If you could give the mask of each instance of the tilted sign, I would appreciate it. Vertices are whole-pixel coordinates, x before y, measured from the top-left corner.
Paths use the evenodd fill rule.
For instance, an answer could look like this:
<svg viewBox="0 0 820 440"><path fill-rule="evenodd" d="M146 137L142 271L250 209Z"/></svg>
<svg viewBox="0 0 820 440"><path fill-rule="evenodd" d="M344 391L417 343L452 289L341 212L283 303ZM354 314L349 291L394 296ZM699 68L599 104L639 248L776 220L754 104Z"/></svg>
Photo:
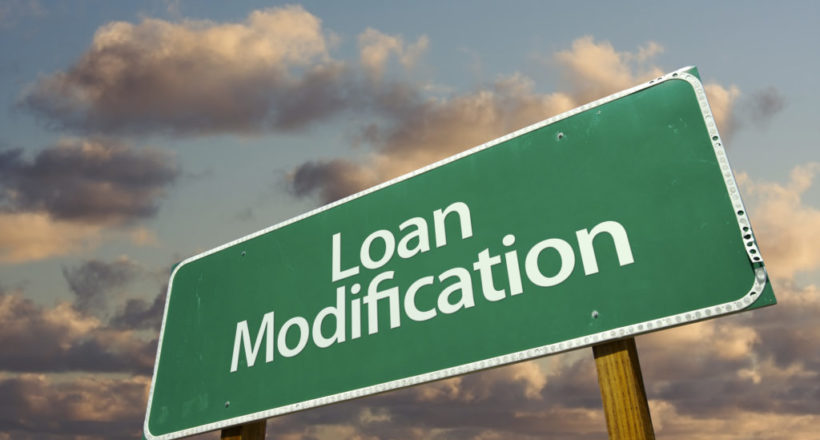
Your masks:
<svg viewBox="0 0 820 440"><path fill-rule="evenodd" d="M774 303L775 299L695 68L684 69L547 120L327 206L183 261L171 275L159 349L144 428L147 438L170 439L474 371Z"/></svg>

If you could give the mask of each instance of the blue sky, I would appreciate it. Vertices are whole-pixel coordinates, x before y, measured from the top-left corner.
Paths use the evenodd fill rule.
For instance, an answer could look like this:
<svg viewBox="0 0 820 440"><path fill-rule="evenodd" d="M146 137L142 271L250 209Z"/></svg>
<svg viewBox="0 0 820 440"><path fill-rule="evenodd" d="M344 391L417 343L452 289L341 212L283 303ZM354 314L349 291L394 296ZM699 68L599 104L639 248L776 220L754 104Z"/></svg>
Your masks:
<svg viewBox="0 0 820 440"><path fill-rule="evenodd" d="M820 8L813 2L417 2L401 4L374 1L338 2L41 2L0 0L0 286L0 352L0 385L14 397L0 408L0 438L137 437L143 415L126 396L144 402L164 285L172 263L309 210L345 192L355 191L602 96L686 65L699 66L781 302L773 309L637 338L660 438L811 438L818 419L819 326L809 316L820 309L820 235L820 191L812 179L820 171L816 109ZM596 387L581 382L595 375L588 349L577 352L270 422L280 438L440 436L444 438L547 435L577 439L604 435ZM454 415L447 424L427 411L412 417L401 409L409 402L432 402L430 408L463 408L471 395L487 410L499 405L555 422L555 432L543 427L478 426ZM699 361L674 362L669 346L693 344L705 337L722 341L695 356ZM724 388L719 399L680 388L718 366L723 372L707 383ZM70 403L71 392L90 400L114 393L107 411ZM419 116L436 118L421 134L401 135ZM55 420L56 428L34 428L41 416ZM298 170L316 169L312 179L300 180ZM708 402L719 419L696 409ZM32 404L33 395L53 402L45 407ZM750 398L771 402L766 408L747 404ZM43 344L40 351L22 347L33 341ZM495 401L489 390L506 389Z"/></svg>

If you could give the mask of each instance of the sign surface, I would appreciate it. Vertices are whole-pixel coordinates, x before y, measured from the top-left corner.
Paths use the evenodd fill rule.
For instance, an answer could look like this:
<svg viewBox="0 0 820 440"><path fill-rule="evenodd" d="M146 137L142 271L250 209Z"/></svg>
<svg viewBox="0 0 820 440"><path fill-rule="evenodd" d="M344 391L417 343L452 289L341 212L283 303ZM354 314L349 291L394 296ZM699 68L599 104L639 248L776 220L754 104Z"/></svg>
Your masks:
<svg viewBox="0 0 820 440"><path fill-rule="evenodd" d="M572 349L775 303L775 298L695 68L687 68L570 111L327 206L183 261L171 275L163 326L144 428L147 438L175 438Z"/></svg>

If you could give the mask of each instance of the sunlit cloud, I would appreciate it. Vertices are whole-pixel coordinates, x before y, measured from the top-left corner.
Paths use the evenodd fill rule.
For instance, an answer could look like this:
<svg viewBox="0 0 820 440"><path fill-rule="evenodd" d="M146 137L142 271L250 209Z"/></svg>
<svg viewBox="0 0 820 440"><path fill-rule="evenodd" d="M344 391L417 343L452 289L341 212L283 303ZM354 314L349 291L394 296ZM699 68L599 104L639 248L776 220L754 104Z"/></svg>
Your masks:
<svg viewBox="0 0 820 440"><path fill-rule="evenodd" d="M20 98L20 106L39 116L51 126L84 133L129 134L152 132L180 134L201 134L219 132L256 132L262 130L299 128L333 113L340 107L344 67L329 57L328 48L334 37L323 29L320 20L299 6L285 6L252 12L243 22L232 23L186 20L177 23L148 17L138 23L112 22L97 30L89 49L71 68L39 78Z"/></svg>
<svg viewBox="0 0 820 440"><path fill-rule="evenodd" d="M0 401L0 431L15 439L54 438L100 438L113 439L140 438L145 398L150 381L148 377L138 376L125 378L81 377L35 374L21 374L13 376L0 375L0 392L4 396Z"/></svg>
<svg viewBox="0 0 820 440"><path fill-rule="evenodd" d="M146 246L155 247L159 245L159 239L156 232L144 227L138 226L131 229L128 233L129 240L136 246L144 247Z"/></svg>
<svg viewBox="0 0 820 440"><path fill-rule="evenodd" d="M737 128L737 122L734 116L734 106L740 94L740 90L735 86L725 87L716 83L707 83L704 86L710 106L712 112L715 118L715 122L724 138L731 138Z"/></svg>
<svg viewBox="0 0 820 440"><path fill-rule="evenodd" d="M101 225L87 224L67 221L55 220L45 212L33 213L0 213L0 263L20 263L73 253L86 251L97 246L100 240L99 234L101 230Z"/></svg>
<svg viewBox="0 0 820 440"><path fill-rule="evenodd" d="M796 415L749 411L734 409L700 417L679 413L673 404L662 401L651 401L650 405L654 426L659 437L677 440L689 439L706 440L730 440L756 438L777 440L782 439L809 439L816 436L816 427L820 420L820 416L812 415Z"/></svg>
<svg viewBox="0 0 820 440"><path fill-rule="evenodd" d="M392 53L404 69L411 70L417 63L429 46L429 39L425 36L419 37L416 43L406 44L401 36L388 35L372 28L367 28L358 38L360 53L360 60L365 71L372 80L380 80L384 75L385 67Z"/></svg>
<svg viewBox="0 0 820 440"><path fill-rule="evenodd" d="M562 66L562 76L569 83L572 96L581 104L600 98L659 76L666 72L656 66L649 64L654 57L663 52L663 46L652 41L639 48L637 52L619 52L607 41L596 42L592 36L585 36L573 41L571 49L557 52L553 58Z"/></svg>
<svg viewBox="0 0 820 440"><path fill-rule="evenodd" d="M791 170L788 183L769 182L754 180L743 172L737 176L747 202L748 208L761 249L762 254L769 267L770 276L786 279L791 279L795 274L820 269L820 220L820 209L806 203L802 196L813 187L814 178L820 170L820 163L815 162L797 166Z"/></svg>
<svg viewBox="0 0 820 440"><path fill-rule="evenodd" d="M15 292L2 292L0 296L0 320L4 323L0 330L0 370L23 372L55 372L80 371L146 373L151 371L155 348L155 341L142 339L131 330L117 330L109 327L98 318L81 312L70 303L62 302L53 307L41 306Z"/></svg>

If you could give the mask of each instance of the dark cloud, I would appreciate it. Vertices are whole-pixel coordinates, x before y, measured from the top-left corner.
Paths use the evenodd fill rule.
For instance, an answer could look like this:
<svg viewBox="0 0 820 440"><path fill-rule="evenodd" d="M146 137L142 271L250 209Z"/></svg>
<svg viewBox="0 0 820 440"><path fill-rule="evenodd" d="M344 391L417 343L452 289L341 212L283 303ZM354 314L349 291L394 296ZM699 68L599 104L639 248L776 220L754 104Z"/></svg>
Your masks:
<svg viewBox="0 0 820 440"><path fill-rule="evenodd" d="M777 88L770 87L752 92L746 95L741 94L740 90L733 86L727 90L716 84L708 84L707 92L713 112L723 114L724 118L716 117L719 129L725 138L731 139L737 131L751 127L759 129L766 129L773 118L785 108L786 104L785 98Z"/></svg>
<svg viewBox="0 0 820 440"><path fill-rule="evenodd" d="M62 271L71 291L77 296L73 306L83 312L99 313L105 311L108 302L106 295L114 289L122 287L132 280L139 272L139 266L125 257L111 262L106 262L99 260L89 260L75 267L63 267Z"/></svg>
<svg viewBox="0 0 820 440"><path fill-rule="evenodd" d="M141 330L153 330L159 332L163 317L167 287L163 287L160 292L153 301L149 302L139 298L129 298L122 310L110 319L109 324L115 328Z"/></svg>
<svg viewBox="0 0 820 440"><path fill-rule="evenodd" d="M86 133L123 134L166 133L189 135L230 132L235 133L297 129L327 117L341 109L348 96L344 66L330 59L327 52L328 43L319 19L297 5L252 12L244 22L220 24L188 20L178 23L146 18L137 24L118 22L109 23L98 30L88 51L68 70L40 78L22 97L18 105L43 118L52 127Z"/></svg>
<svg viewBox="0 0 820 440"><path fill-rule="evenodd" d="M755 126L766 127L770 120L777 114L784 109L786 105L786 101L782 94L775 87L770 87L765 89L754 92L742 104L746 115Z"/></svg>
<svg viewBox="0 0 820 440"><path fill-rule="evenodd" d="M346 74L345 68L339 64L312 69L299 80L288 87L270 87L270 94L267 109L271 114L270 123L277 130L286 131L303 128L315 121L327 118L353 105L353 93L354 89L352 81ZM260 129L267 128L263 125Z"/></svg>
<svg viewBox="0 0 820 440"><path fill-rule="evenodd" d="M323 202L329 202L429 164L571 108L575 103L572 97L560 93L546 95L535 93L532 81L519 75L500 79L485 87L445 99L425 96L417 86L409 83L398 83L370 86L367 107L381 121L363 126L356 141L371 145L376 150L360 165L341 159L322 162L306 162L289 175L292 193L298 197L318 195Z"/></svg>
<svg viewBox="0 0 820 440"><path fill-rule="evenodd" d="M815 318L820 312L820 294L814 286L799 287L790 282L775 281L775 290L779 301L776 306L652 334L639 339L644 376L650 398L661 399L674 405L679 413L705 418L713 414L728 413L739 409L752 412L803 415L820 415L820 384L815 380L820 371L820 331Z"/></svg>
<svg viewBox="0 0 820 440"><path fill-rule="evenodd" d="M31 160L26 159L21 149L0 151L0 208L7 211L46 211L55 219L80 221L96 223L121 223L152 216L157 212L159 202L168 186L174 182L179 172L171 156L158 150L146 149L137 150L110 140L67 141L41 151Z"/></svg>
<svg viewBox="0 0 820 440"><path fill-rule="evenodd" d="M776 306L754 312L748 316L737 317L758 330L759 340L755 347L757 353L762 357L771 359L777 367L784 369L799 367L820 373L820 328L816 319L820 314L820 291L815 285L801 286L790 280L776 280L774 286L779 302ZM820 399L817 406L820 407Z"/></svg>
<svg viewBox="0 0 820 440"><path fill-rule="evenodd" d="M300 165L291 175L289 181L289 188L292 194L298 197L305 197L317 191L323 201L330 202L344 197L366 187L369 182L363 182L359 167L351 162L341 159L324 162L312 161Z"/></svg>
<svg viewBox="0 0 820 440"><path fill-rule="evenodd" d="M61 303L53 308L44 307L18 295L5 293L0 296L0 315L4 324L0 328L0 371L35 372L64 372L73 371L151 373L156 349L156 340L145 340L130 330L119 330L106 327L97 318L83 314L67 303Z"/></svg>
<svg viewBox="0 0 820 440"><path fill-rule="evenodd" d="M39 375L24 374L12 377L0 377L0 430L0 438L62 440L82 438L87 439L140 439L148 378L111 379L82 377L78 378L64 378Z"/></svg>

